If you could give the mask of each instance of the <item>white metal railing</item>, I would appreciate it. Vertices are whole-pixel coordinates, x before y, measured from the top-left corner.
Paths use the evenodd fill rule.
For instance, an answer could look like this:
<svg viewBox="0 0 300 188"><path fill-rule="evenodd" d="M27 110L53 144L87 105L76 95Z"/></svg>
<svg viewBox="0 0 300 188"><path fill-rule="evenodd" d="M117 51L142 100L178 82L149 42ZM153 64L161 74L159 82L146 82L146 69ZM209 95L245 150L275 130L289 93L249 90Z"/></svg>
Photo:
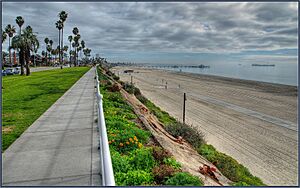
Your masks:
<svg viewBox="0 0 300 188"><path fill-rule="evenodd" d="M98 66L96 66L96 83L97 89L96 93L97 97L97 103L98 121L97 126L98 124L99 133L100 137L99 142L100 146L99 150L100 154L100 162L102 174L102 185L105 186L115 186L114 174L113 171L111 158L109 146L108 141L107 133L104 115L103 110L103 105L102 100L103 96L100 93L100 84L97 70Z"/></svg>

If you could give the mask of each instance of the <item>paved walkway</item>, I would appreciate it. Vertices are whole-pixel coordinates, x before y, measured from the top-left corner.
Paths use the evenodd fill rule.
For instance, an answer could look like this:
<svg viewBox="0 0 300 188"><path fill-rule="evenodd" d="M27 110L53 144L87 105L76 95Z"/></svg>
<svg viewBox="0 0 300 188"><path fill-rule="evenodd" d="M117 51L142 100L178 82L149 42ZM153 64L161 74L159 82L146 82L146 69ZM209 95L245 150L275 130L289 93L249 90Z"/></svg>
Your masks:
<svg viewBox="0 0 300 188"><path fill-rule="evenodd" d="M96 108L94 82L95 70L93 67L77 82L52 106L17 139L2 155L2 163L3 185L34 185L39 186L56 185L65 186L63 185L83 186L100 185L101 178L99 174L99 170L98 135L95 120L97 113Z"/></svg>

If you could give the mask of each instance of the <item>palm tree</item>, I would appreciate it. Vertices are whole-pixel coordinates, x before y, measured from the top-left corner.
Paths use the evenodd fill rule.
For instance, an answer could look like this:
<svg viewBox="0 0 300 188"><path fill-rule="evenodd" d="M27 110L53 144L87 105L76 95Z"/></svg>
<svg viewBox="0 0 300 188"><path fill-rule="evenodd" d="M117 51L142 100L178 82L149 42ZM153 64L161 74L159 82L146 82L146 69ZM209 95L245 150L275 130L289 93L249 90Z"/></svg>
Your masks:
<svg viewBox="0 0 300 188"><path fill-rule="evenodd" d="M85 48L84 50L83 48L83 52L85 56L86 57L82 60L85 60L83 62L86 64L90 62L88 57L90 57L90 55L91 49L87 48Z"/></svg>
<svg viewBox="0 0 300 188"><path fill-rule="evenodd" d="M48 65L51 64L51 54L52 49L51 45L47 45L47 50L49 53L48 52L48 57L46 58L49 58L50 56L50 62L48 62Z"/></svg>
<svg viewBox="0 0 300 188"><path fill-rule="evenodd" d="M85 41L82 40L81 43L81 49L84 49L85 47ZM81 56L81 50L80 52L80 58Z"/></svg>
<svg viewBox="0 0 300 188"><path fill-rule="evenodd" d="M78 63L78 54L79 40L81 36L79 35L81 34L76 34L78 35L74 36L73 41L74 39L74 47L73 45L75 52L75 63L74 61L75 65Z"/></svg>
<svg viewBox="0 0 300 188"><path fill-rule="evenodd" d="M53 42L53 40L49 40L49 43L52 48Z"/></svg>
<svg viewBox="0 0 300 188"><path fill-rule="evenodd" d="M44 41L46 45L46 52L45 50L46 56L45 54L46 58L46 63L48 66L48 57L47 50L48 52L47 47L49 43L49 38L46 37L44 40Z"/></svg>
<svg viewBox="0 0 300 188"><path fill-rule="evenodd" d="M71 34L69 37L68 35L68 40L70 43L69 53L70 57L70 64L71 62L71 49L72 45L71 45L73 38Z"/></svg>
<svg viewBox="0 0 300 188"><path fill-rule="evenodd" d="M10 65L11 63L11 51L10 42L10 38L13 37L14 33L16 33L16 31L15 27L10 24L8 24L5 29L5 31L9 37L9 49L8 47L9 51L9 55Z"/></svg>
<svg viewBox="0 0 300 188"><path fill-rule="evenodd" d="M24 19L20 16L16 17L16 20L15 20L20 29L19 31L19 35L21 35L21 28L24 23Z"/></svg>
<svg viewBox="0 0 300 188"><path fill-rule="evenodd" d="M21 17L23 16L17 16L15 22L16 20L16 22L19 27L19 35L21 35L21 32L22 26L24 23L25 22L23 18ZM21 59L21 55L19 51L19 61ZM20 61L19 62L20 64Z"/></svg>
<svg viewBox="0 0 300 188"><path fill-rule="evenodd" d="M23 34L13 37L12 43L12 47L20 49L20 52L21 54L24 58L26 62L26 74L27 76L30 75L30 70L29 66L31 62L30 61L30 52L35 50L39 48L39 42L36 35L33 34L33 31L31 27L29 26L28 26L23 30ZM25 63L23 61L21 65ZM21 64L21 59L20 62ZM22 69L20 70L22 71ZM22 74L22 72L20 73Z"/></svg>
<svg viewBox="0 0 300 188"><path fill-rule="evenodd" d="M6 32L2 30L2 45L3 43L6 39L7 37L7 33Z"/></svg>
<svg viewBox="0 0 300 188"><path fill-rule="evenodd" d="M60 19L62 23L62 30L61 45L61 49L63 46L63 33L64 23L66 20L67 19L68 15L65 11L61 11L58 16L59 16ZM63 61L63 55L62 57L62 63Z"/></svg>
<svg viewBox="0 0 300 188"><path fill-rule="evenodd" d="M59 35L58 43L59 45L59 51L60 51L61 48L60 43L60 31L63 27L63 22L60 20L59 20L54 24L56 24L56 28L57 28L59 32L58 31ZM61 61L60 54L59 52L59 60L60 61Z"/></svg>
<svg viewBox="0 0 300 188"><path fill-rule="evenodd" d="M74 27L72 31L74 35L78 35L79 33L79 29L76 27Z"/></svg>
<svg viewBox="0 0 300 188"><path fill-rule="evenodd" d="M46 60L47 56L47 52L43 50L41 54L42 54L42 55ZM47 62L46 61L46 63L47 63Z"/></svg>
<svg viewBox="0 0 300 188"><path fill-rule="evenodd" d="M87 48L83 49L83 52L87 59L90 55L91 49Z"/></svg>
<svg viewBox="0 0 300 188"><path fill-rule="evenodd" d="M78 52L80 52L80 59L81 57L81 50L83 49L82 46L79 46L78 48Z"/></svg>
<svg viewBox="0 0 300 188"><path fill-rule="evenodd" d="M72 46L74 50L72 51L73 53L74 62L74 66L76 66L76 45L75 40L72 44Z"/></svg>

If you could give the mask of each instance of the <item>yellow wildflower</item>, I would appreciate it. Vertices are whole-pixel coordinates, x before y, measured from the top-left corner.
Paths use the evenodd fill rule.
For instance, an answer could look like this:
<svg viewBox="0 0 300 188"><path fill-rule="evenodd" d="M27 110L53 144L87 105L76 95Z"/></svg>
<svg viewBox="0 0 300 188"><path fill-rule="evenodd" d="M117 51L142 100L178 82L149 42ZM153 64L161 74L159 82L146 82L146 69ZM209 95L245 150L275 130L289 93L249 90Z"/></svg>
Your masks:
<svg viewBox="0 0 300 188"><path fill-rule="evenodd" d="M138 145L139 149L140 148L143 146L140 142Z"/></svg>
<svg viewBox="0 0 300 188"><path fill-rule="evenodd" d="M129 138L129 141L133 141L132 138Z"/></svg>
<svg viewBox="0 0 300 188"><path fill-rule="evenodd" d="M127 140L126 144L129 145L130 144Z"/></svg>
<svg viewBox="0 0 300 188"><path fill-rule="evenodd" d="M123 143L121 143L118 145L122 147L123 145Z"/></svg>

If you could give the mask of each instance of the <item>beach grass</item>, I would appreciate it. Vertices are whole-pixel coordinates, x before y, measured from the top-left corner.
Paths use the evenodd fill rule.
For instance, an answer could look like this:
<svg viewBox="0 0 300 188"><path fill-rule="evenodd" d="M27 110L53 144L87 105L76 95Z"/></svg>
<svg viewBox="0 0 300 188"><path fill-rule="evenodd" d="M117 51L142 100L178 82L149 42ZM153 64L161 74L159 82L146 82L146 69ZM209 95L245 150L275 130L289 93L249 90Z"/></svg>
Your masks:
<svg viewBox="0 0 300 188"><path fill-rule="evenodd" d="M38 72L34 72L29 76L22 76L18 75L12 76L7 76L2 78L2 87L3 85L2 94L2 152L8 148L33 122L37 119L58 99L81 77L91 68L87 67L73 67L71 68L57 69Z"/></svg>

